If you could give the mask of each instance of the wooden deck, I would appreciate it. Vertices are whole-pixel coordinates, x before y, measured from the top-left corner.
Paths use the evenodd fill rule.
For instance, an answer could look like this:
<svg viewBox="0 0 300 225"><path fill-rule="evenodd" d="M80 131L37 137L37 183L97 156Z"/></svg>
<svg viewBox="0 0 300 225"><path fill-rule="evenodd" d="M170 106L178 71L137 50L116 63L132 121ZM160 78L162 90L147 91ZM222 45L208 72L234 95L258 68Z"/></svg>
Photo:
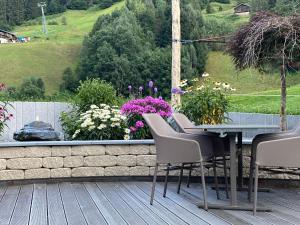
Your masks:
<svg viewBox="0 0 300 225"><path fill-rule="evenodd" d="M176 184L170 183L166 199L162 197L162 184L157 184L156 199L152 207L149 203L149 196L151 184L144 182L117 182L113 183L101 182L97 183L91 182L83 183L36 184L30 185L20 185L0 187L0 225L82 225L103 225L107 224L114 225L132 225L157 224L162 225L166 224L173 225L190 224L194 225L203 224L214 224L218 225L231 224L278 224L283 225L296 224L300 224L300 190L291 189L285 190L277 189L270 193L259 193L259 201L262 205L272 207L274 211L267 213L259 213L255 218L252 214L252 212L240 211L209 210L208 212L198 208L195 204L201 200L202 196L200 185L196 184L192 184L190 188L183 187L180 195L176 194ZM210 203L222 203L224 200L217 201L213 190L209 189L208 191ZM239 199L246 202L246 193L239 193ZM220 196L225 199L224 193Z"/></svg>

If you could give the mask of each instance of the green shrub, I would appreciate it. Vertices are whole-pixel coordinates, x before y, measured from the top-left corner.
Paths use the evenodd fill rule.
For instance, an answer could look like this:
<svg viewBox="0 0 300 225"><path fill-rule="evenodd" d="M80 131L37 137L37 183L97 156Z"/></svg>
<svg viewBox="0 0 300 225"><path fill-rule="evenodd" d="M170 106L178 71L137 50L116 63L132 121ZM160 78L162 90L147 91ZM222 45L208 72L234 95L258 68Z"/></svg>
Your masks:
<svg viewBox="0 0 300 225"><path fill-rule="evenodd" d="M61 20L62 25L67 25L67 19L64 15Z"/></svg>
<svg viewBox="0 0 300 225"><path fill-rule="evenodd" d="M75 97L75 105L79 107L80 111L87 111L90 107L92 105L97 105L101 104L114 105L118 103L116 91L112 85L104 81L97 79L90 79L83 82L81 82L79 87L77 91L78 91Z"/></svg>
<svg viewBox="0 0 300 225"><path fill-rule="evenodd" d="M59 23L57 21L53 20L51 21L50 22L49 20L48 25L59 25Z"/></svg>
<svg viewBox="0 0 300 225"><path fill-rule="evenodd" d="M15 93L16 97L21 100L34 100L41 99L45 97L45 88L43 80L40 78L30 77L32 78L25 79L19 88L18 87Z"/></svg>

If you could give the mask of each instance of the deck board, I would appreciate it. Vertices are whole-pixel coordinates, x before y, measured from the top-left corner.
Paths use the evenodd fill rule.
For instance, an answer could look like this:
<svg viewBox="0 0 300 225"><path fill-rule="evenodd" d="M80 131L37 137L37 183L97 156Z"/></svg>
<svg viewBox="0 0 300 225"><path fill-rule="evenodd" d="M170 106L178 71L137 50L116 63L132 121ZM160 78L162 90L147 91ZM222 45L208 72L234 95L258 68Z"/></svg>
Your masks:
<svg viewBox="0 0 300 225"><path fill-rule="evenodd" d="M17 200L13 214L11 219L10 224L19 225L28 225L30 216L31 205L32 199L33 189L33 185L25 185L23 186L22 186Z"/></svg>
<svg viewBox="0 0 300 225"><path fill-rule="evenodd" d="M5 193L2 198L0 206L0 224L3 225L8 225L12 216L15 205L16 202L19 194L20 187L18 186L12 186L8 187Z"/></svg>
<svg viewBox="0 0 300 225"><path fill-rule="evenodd" d="M78 182L74 183L65 182L54 184L48 184L44 183L23 185L0 186L0 225L136 225L174 225L210 225L228 225L232 224L243 225L253 224L258 225L300 225L300 195L299 189L276 189L270 193L258 193L259 205L273 208L273 212L258 212L255 217L250 211L211 210L206 211L198 208L196 204L203 200L201 185L193 183L189 189L183 183L180 195L176 193L177 183L169 183L167 197L163 199L163 183L158 183L156 187L155 200L153 205L149 205L151 186L151 182ZM215 191L208 187L208 202L213 203L229 203L224 192L220 192L220 200L216 199ZM238 192L239 203L247 205L247 192Z"/></svg>
<svg viewBox="0 0 300 225"><path fill-rule="evenodd" d="M47 188L46 184L35 184L33 190L32 204L31 208L29 225L46 225L48 224L47 211L47 206L48 208L46 193Z"/></svg>

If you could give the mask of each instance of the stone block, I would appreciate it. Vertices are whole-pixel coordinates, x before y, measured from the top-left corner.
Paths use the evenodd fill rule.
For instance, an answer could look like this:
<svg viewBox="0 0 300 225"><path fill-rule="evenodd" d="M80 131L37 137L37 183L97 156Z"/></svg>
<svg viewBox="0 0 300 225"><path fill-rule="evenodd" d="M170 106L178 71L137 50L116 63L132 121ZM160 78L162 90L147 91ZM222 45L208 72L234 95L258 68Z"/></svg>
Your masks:
<svg viewBox="0 0 300 225"><path fill-rule="evenodd" d="M64 167L68 167L72 168L79 167L83 166L83 156L67 156L69 157L65 157L63 161Z"/></svg>
<svg viewBox="0 0 300 225"><path fill-rule="evenodd" d="M117 156L117 165L120 166L136 166L137 160L136 161L136 156L132 155L120 155L122 156Z"/></svg>
<svg viewBox="0 0 300 225"><path fill-rule="evenodd" d="M38 169L31 169L25 170L25 179L35 179L50 178L50 169L42 168Z"/></svg>
<svg viewBox="0 0 300 225"><path fill-rule="evenodd" d="M36 147L26 147L24 151L25 151L25 157L32 158L36 158L47 157L51 156L51 147L42 147L38 146Z"/></svg>
<svg viewBox="0 0 300 225"><path fill-rule="evenodd" d="M155 166L156 162L156 156L154 155L138 155L137 158L137 165L140 166Z"/></svg>
<svg viewBox="0 0 300 225"><path fill-rule="evenodd" d="M47 158L43 158L43 167L48 168L59 168L63 167L63 158L61 157L45 157Z"/></svg>
<svg viewBox="0 0 300 225"><path fill-rule="evenodd" d="M129 167L121 166L116 166L112 167L106 167L104 170L104 175L107 176L128 176L130 175L130 171Z"/></svg>
<svg viewBox="0 0 300 225"><path fill-rule="evenodd" d="M3 170L1 171L0 172L0 180L17 180L24 179L24 171L22 170Z"/></svg>
<svg viewBox="0 0 300 225"><path fill-rule="evenodd" d="M150 149L149 145L131 145L130 148L130 154L133 155L145 155L149 154L150 150Z"/></svg>
<svg viewBox="0 0 300 225"><path fill-rule="evenodd" d="M88 145L86 146L73 146L72 149L71 154L74 155L91 156L105 155L105 146L101 145Z"/></svg>
<svg viewBox="0 0 300 225"><path fill-rule="evenodd" d="M130 149L129 145L107 145L106 148L106 154L109 155L129 155L130 153Z"/></svg>
<svg viewBox="0 0 300 225"><path fill-rule="evenodd" d="M41 168L42 166L42 158L17 158L15 159L11 159L7 160L7 168L10 169L30 169Z"/></svg>
<svg viewBox="0 0 300 225"><path fill-rule="evenodd" d="M154 145L150 145L150 153L151 155L155 155L156 153L156 146Z"/></svg>
<svg viewBox="0 0 300 225"><path fill-rule="evenodd" d="M62 157L71 156L71 147L69 146L54 146L51 148L52 154L52 156L55 157Z"/></svg>
<svg viewBox="0 0 300 225"><path fill-rule="evenodd" d="M76 168L72 169L72 177L83 177L100 176L104 176L104 168L100 167L78 167L80 168Z"/></svg>
<svg viewBox="0 0 300 225"><path fill-rule="evenodd" d="M108 155L104 155L102 156L88 156L84 158L84 166L91 167L100 167L113 166L117 165L117 157L115 156Z"/></svg>
<svg viewBox="0 0 300 225"><path fill-rule="evenodd" d="M5 170L6 168L6 160L4 159L0 159L0 170Z"/></svg>
<svg viewBox="0 0 300 225"><path fill-rule="evenodd" d="M6 148L0 148L0 158L3 159L17 158L21 158L25 157L25 148L23 147L8 147Z"/></svg>
<svg viewBox="0 0 300 225"><path fill-rule="evenodd" d="M51 178L60 178L71 177L71 169L69 168L58 168L56 169L51 169Z"/></svg>
<svg viewBox="0 0 300 225"><path fill-rule="evenodd" d="M149 176L150 172L150 168L148 167L141 166L138 166L134 167L130 167L130 176Z"/></svg>

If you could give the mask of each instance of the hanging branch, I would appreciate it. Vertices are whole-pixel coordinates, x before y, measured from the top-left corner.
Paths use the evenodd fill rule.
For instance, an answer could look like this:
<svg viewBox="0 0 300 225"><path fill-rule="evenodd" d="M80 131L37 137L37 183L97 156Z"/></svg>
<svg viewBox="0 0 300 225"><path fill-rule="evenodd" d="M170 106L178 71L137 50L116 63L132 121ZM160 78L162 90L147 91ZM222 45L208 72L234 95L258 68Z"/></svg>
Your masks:
<svg viewBox="0 0 300 225"><path fill-rule="evenodd" d="M287 17L283 17L272 13L261 12L252 17L252 18L248 24L238 30L236 34L231 39L228 44L228 51L233 57L234 62L237 68L241 70L250 67L254 67L259 69L263 69L271 64L278 66L280 65L281 71L281 108L280 112L281 118L281 126L282 130L286 130L286 65L295 62L300 61L300 16L298 15Z"/></svg>

